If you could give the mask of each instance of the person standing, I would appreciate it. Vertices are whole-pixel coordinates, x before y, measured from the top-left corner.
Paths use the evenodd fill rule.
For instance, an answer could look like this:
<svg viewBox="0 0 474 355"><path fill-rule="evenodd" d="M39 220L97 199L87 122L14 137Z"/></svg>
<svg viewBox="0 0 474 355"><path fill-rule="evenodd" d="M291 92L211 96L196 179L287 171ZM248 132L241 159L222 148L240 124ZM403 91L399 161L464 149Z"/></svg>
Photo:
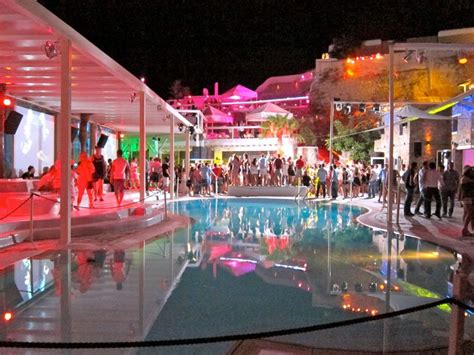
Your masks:
<svg viewBox="0 0 474 355"><path fill-rule="evenodd" d="M288 171L289 165L287 161L287 158L286 160L284 156L282 159L283 163L282 170L282 186L287 186L289 183L289 175Z"/></svg>
<svg viewBox="0 0 474 355"><path fill-rule="evenodd" d="M117 157L112 163L111 174L110 174L112 182L114 187L114 191L117 203L117 206L121 206L123 200L125 184L127 173L129 173L130 169L128 162L123 158L123 152L120 148L117 152Z"/></svg>
<svg viewBox="0 0 474 355"><path fill-rule="evenodd" d="M139 189L139 183L138 164L137 159L135 156L132 160L132 161L130 164L130 189Z"/></svg>
<svg viewBox="0 0 474 355"><path fill-rule="evenodd" d="M441 192L443 208L443 217L447 216L452 217L454 209L454 203L456 192L459 189L460 177L459 173L454 169L454 162L449 162L448 169L444 172L442 176L443 184ZM448 212L448 199L450 199L449 210Z"/></svg>
<svg viewBox="0 0 474 355"><path fill-rule="evenodd" d="M296 173L297 185L299 185L301 184L301 180L303 175L303 171L305 167L305 162L302 155L300 155L299 159L296 160L295 165L296 169Z"/></svg>
<svg viewBox="0 0 474 355"><path fill-rule="evenodd" d="M369 179L368 185L369 184L368 198L375 198L376 196L378 180L378 175L376 169L372 166L368 169Z"/></svg>
<svg viewBox="0 0 474 355"><path fill-rule="evenodd" d="M415 182L418 182L419 196L415 209L415 214L421 214L420 212L420 208L424 201L425 195L424 197L425 191L425 176L424 176L428 169L428 161L423 161L422 166L422 167L418 172L415 178Z"/></svg>
<svg viewBox="0 0 474 355"><path fill-rule="evenodd" d="M162 187L165 192L169 190L168 189L170 182L170 170L169 159L167 156L161 166L162 174Z"/></svg>
<svg viewBox="0 0 474 355"><path fill-rule="evenodd" d="M258 171L257 158L254 158L251 163L250 168L250 182L251 186L257 186L258 184Z"/></svg>
<svg viewBox="0 0 474 355"><path fill-rule="evenodd" d="M275 169L276 185L278 186L282 186L283 175L282 171L283 167L283 161L280 154L278 154L276 159L275 159L273 164Z"/></svg>
<svg viewBox="0 0 474 355"><path fill-rule="evenodd" d="M77 178L78 191L77 206L79 207L81 204L82 198L85 190L87 190L87 194L89 199L89 208L93 208L93 175L95 171L94 165L85 152L80 153L80 159L79 164L77 169L78 179Z"/></svg>
<svg viewBox="0 0 474 355"><path fill-rule="evenodd" d="M259 160L259 171L261 182L261 186L265 186L267 181L267 173L268 175L267 168L268 163L267 159L264 154L262 154Z"/></svg>
<svg viewBox="0 0 474 355"><path fill-rule="evenodd" d="M106 176L107 172L107 168L105 159L102 153L102 149L97 146L93 155L92 160L95 170L93 175L94 189L94 201L97 201L98 198L100 201L104 201L103 196L103 188L104 180Z"/></svg>
<svg viewBox="0 0 474 355"><path fill-rule="evenodd" d="M416 215L411 212L411 206L416 185L415 180L417 163L412 161L410 169L406 170L403 175L402 178L404 182L405 186L407 192L404 204L404 216L410 217Z"/></svg>
<svg viewBox="0 0 474 355"><path fill-rule="evenodd" d="M211 174L211 170L207 161L205 164L201 165L200 174L201 172L201 181L202 191L203 195L210 195Z"/></svg>
<svg viewBox="0 0 474 355"><path fill-rule="evenodd" d="M324 167L324 164L320 164L317 173L318 183L317 181L316 198L320 197L319 196L319 192L321 187L323 198L326 198L326 182L328 173Z"/></svg>
<svg viewBox="0 0 474 355"><path fill-rule="evenodd" d="M425 209L424 214L426 218L431 218L431 203L433 197L436 202L436 207L434 215L441 219L441 200L438 186L441 181L441 176L439 172L436 168L436 164L433 162L429 162L429 168L423 176L424 180L424 187L426 191L424 204Z"/></svg>
<svg viewBox="0 0 474 355"><path fill-rule="evenodd" d="M388 182L387 175L388 164L385 164L380 171L378 176L379 186L379 192L378 201L380 204L382 197L383 199L383 203L387 202L386 201L387 189Z"/></svg>
<svg viewBox="0 0 474 355"><path fill-rule="evenodd" d="M473 235L471 231L469 231L469 224L474 231L474 173L473 168L468 165L464 167L464 170L460 185L459 195L459 199L463 202L463 224L462 237L472 237Z"/></svg>
<svg viewBox="0 0 474 355"><path fill-rule="evenodd" d="M336 199L338 194L338 183L339 185L338 178L338 173L336 169L336 165L332 165L330 168L330 175L331 191L331 195L332 199Z"/></svg>

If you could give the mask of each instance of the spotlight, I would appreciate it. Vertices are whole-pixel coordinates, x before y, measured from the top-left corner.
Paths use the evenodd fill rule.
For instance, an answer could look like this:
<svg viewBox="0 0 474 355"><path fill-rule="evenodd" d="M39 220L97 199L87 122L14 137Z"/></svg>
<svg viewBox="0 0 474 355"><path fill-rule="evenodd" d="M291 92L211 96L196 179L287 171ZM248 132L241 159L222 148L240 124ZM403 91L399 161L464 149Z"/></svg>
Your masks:
<svg viewBox="0 0 474 355"><path fill-rule="evenodd" d="M145 77L141 77L140 79L142 83L145 83Z"/></svg>
<svg viewBox="0 0 474 355"><path fill-rule="evenodd" d="M179 123L178 126L178 128L179 132L183 132L184 126L184 124L183 123Z"/></svg>
<svg viewBox="0 0 474 355"><path fill-rule="evenodd" d="M130 96L130 102L133 103L134 103L137 97L137 93L135 92L133 92Z"/></svg>
<svg viewBox="0 0 474 355"><path fill-rule="evenodd" d="M57 47L58 42L48 41L47 40L43 46L43 50L45 51L45 55L50 59L52 59L59 55L60 53L59 49Z"/></svg>
<svg viewBox="0 0 474 355"><path fill-rule="evenodd" d="M366 105L364 103L360 103L362 104L359 104L359 110L361 113L365 113L366 111Z"/></svg>
<svg viewBox="0 0 474 355"><path fill-rule="evenodd" d="M336 103L335 107L336 109L336 111L340 111L344 108L343 107L341 103Z"/></svg>
<svg viewBox="0 0 474 355"><path fill-rule="evenodd" d="M406 63L408 63L412 57L414 51L410 50L409 50L405 53L407 54L403 57L403 61Z"/></svg>
<svg viewBox="0 0 474 355"><path fill-rule="evenodd" d="M466 64L468 61L468 60L467 56L463 53L459 53L457 59L458 59L458 63L464 65L462 64Z"/></svg>
<svg viewBox="0 0 474 355"><path fill-rule="evenodd" d="M421 64L427 59L425 55L424 51L417 51L416 58L417 63Z"/></svg>
<svg viewBox="0 0 474 355"><path fill-rule="evenodd" d="M195 130L194 126L189 126L188 129L190 135L193 135L195 131Z"/></svg>
<svg viewBox="0 0 474 355"><path fill-rule="evenodd" d="M349 104L345 105L343 110L343 114L348 115L351 113L351 106L352 105Z"/></svg>
<svg viewBox="0 0 474 355"><path fill-rule="evenodd" d="M374 104L373 106L373 110L375 113L379 113L380 111L380 104Z"/></svg>

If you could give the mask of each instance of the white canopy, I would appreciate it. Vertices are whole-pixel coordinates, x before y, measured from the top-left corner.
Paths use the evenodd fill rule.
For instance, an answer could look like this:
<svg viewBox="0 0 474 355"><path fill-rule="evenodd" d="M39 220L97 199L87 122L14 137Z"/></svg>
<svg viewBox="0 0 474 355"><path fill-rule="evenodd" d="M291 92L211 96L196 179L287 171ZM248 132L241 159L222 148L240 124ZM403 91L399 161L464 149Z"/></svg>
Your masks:
<svg viewBox="0 0 474 355"><path fill-rule="evenodd" d="M50 42L61 52L60 43L62 38L71 40L72 54L72 114L91 113L93 122L121 131L130 132L139 132L139 107L138 92L144 91L146 99L146 123L148 132L169 132L169 124L165 118L170 114L186 125L191 125L188 121L146 85L76 31L37 2L30 0L0 0L0 83L5 83L7 87L7 95L35 104L55 112L60 112L61 74L61 55L49 58L45 52L45 43Z"/></svg>
<svg viewBox="0 0 474 355"><path fill-rule="evenodd" d="M451 120L451 117L433 114L431 114L415 107L412 105L408 104L394 110L394 121L399 121L402 119L420 119L441 120ZM389 124L390 113L386 113L384 117L385 126Z"/></svg>
<svg viewBox="0 0 474 355"><path fill-rule="evenodd" d="M294 117L292 113L272 103L267 103L254 110L247 113L246 116L247 121L256 122L261 122L265 121L267 117L277 115L288 115L288 118Z"/></svg>

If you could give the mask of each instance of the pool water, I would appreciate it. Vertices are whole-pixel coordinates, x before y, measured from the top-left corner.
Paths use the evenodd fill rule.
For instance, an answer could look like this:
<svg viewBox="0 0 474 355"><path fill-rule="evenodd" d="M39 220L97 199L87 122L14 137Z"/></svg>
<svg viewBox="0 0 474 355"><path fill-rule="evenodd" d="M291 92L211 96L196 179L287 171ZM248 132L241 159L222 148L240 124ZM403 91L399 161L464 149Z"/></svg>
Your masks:
<svg viewBox="0 0 474 355"><path fill-rule="evenodd" d="M123 250L118 247L95 250L80 247L74 250L36 253L0 271L3 290L2 314L10 310L15 317L0 325L1 339L35 341L115 341L176 339L250 333L293 328L375 315L431 302L449 296L451 268L456 262L453 254L441 248L414 238L387 237L384 233L367 228L357 223L356 218L365 211L360 208L339 204L318 203L307 205L286 200L230 199L198 199L170 204L170 211L191 217L192 226L143 242L137 242L135 247ZM449 306L429 310L403 320L408 326L394 326L395 331L410 329L398 334L397 349L418 346L436 342L432 332L446 328ZM305 335L285 340L316 346L336 348L346 341L344 348L363 348L380 349L382 336L380 324L373 322L351 328L351 332L371 331L374 336L358 340L344 338L345 330L334 331L337 337ZM199 347L201 352L208 352L210 348Z"/></svg>

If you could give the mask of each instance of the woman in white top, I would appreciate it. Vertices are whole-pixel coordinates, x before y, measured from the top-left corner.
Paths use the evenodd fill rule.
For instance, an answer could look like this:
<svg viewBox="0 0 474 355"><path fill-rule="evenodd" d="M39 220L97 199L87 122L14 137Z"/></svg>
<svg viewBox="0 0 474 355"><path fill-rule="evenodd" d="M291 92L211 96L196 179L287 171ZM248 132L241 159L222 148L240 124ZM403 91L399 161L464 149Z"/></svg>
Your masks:
<svg viewBox="0 0 474 355"><path fill-rule="evenodd" d="M282 186L284 186L288 185L289 180L289 176L288 169L289 165L286 159L283 156L282 161L283 161L282 170Z"/></svg>
<svg viewBox="0 0 474 355"><path fill-rule="evenodd" d="M258 181L258 173L257 158L254 158L251 163L250 166L250 185L255 186L257 185Z"/></svg>

